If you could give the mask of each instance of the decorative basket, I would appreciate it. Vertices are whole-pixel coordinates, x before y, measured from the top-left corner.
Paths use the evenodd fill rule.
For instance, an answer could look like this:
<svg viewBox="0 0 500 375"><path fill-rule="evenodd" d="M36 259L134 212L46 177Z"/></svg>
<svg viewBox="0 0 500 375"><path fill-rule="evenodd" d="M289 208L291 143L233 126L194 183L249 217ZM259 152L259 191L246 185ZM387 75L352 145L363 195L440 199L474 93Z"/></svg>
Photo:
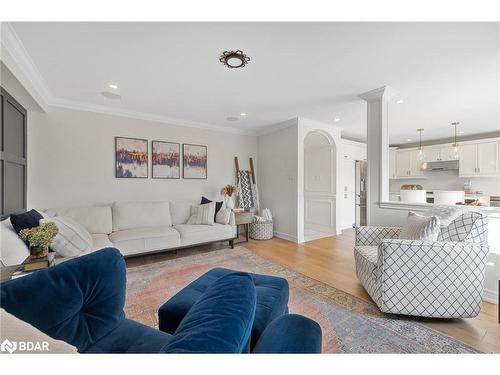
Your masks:
<svg viewBox="0 0 500 375"><path fill-rule="evenodd" d="M249 223L249 237L255 240L267 240L273 238L273 221L256 222Z"/></svg>

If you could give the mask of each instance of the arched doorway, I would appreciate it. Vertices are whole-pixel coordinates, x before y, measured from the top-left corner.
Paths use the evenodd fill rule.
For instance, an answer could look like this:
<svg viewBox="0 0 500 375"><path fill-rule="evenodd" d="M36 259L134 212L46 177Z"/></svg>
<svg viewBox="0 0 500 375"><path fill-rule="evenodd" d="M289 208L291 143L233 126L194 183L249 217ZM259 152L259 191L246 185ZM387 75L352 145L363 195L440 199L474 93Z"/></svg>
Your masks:
<svg viewBox="0 0 500 375"><path fill-rule="evenodd" d="M331 236L336 234L336 155L335 144L330 136L326 133L320 130L315 130L308 133L304 140L304 240L309 241L315 239Z"/></svg>

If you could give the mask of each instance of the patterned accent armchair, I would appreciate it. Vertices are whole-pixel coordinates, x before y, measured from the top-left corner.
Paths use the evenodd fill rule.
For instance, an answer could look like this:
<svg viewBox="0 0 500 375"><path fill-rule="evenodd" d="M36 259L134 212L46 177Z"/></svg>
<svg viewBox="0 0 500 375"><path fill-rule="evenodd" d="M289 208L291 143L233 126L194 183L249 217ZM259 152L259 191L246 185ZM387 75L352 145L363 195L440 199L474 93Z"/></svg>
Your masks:
<svg viewBox="0 0 500 375"><path fill-rule="evenodd" d="M392 227L356 227L356 245L354 251L357 275L363 286L382 312L426 317L449 318L475 317L480 313L486 264L489 248L487 244L487 217L481 213L473 211L464 211L447 226L442 228L437 242L398 239L400 228Z"/></svg>

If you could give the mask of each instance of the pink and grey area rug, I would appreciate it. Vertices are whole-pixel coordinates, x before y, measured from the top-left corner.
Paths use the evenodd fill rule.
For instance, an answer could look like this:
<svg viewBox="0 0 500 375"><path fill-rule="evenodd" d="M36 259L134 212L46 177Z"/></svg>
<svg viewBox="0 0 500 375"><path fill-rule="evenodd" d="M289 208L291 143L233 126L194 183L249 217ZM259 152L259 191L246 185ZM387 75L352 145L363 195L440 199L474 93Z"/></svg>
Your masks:
<svg viewBox="0 0 500 375"><path fill-rule="evenodd" d="M128 268L126 313L127 317L153 327L158 328L157 308L189 283L214 267L222 267L249 272L279 276L287 279L290 286L289 312L304 315L319 322L323 333L323 353L476 353L477 351L455 339L435 331L417 322L401 317L381 313L375 305L265 259L242 247L232 249L225 249Z"/></svg>

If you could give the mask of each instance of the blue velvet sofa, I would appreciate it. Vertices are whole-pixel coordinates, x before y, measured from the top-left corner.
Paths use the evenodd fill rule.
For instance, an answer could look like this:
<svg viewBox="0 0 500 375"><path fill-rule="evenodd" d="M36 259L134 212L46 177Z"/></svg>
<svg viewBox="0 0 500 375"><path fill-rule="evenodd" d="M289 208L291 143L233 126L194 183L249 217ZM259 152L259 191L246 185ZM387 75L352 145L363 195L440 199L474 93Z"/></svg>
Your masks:
<svg viewBox="0 0 500 375"><path fill-rule="evenodd" d="M52 337L66 342L76 347L79 353L243 353L249 345L257 307L257 291L252 276L242 272L228 272L213 282L192 306L179 323L172 335L125 318L124 312L126 280L126 265L122 256L115 248L106 248L15 280L5 282L0 285L0 305L8 312ZM321 329L317 323L302 316L290 314L277 317L264 328L253 348L253 353L319 353L321 349Z"/></svg>

